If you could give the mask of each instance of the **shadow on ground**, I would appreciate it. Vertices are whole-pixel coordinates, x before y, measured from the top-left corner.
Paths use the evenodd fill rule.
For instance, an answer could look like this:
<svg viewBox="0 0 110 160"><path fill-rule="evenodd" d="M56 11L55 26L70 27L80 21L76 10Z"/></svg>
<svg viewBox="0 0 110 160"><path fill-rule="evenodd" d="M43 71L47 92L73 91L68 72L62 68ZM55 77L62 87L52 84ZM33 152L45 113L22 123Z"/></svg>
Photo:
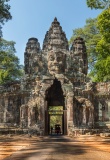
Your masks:
<svg viewBox="0 0 110 160"><path fill-rule="evenodd" d="M6 160L27 160L31 157L40 157L40 155L45 156L49 154L53 154L52 153L56 154L60 157L61 154L65 155L69 154L74 155L72 154L77 155L83 155L89 147L85 146L84 147L82 143L82 145L77 143L78 144L70 143L73 142L73 139L71 139L65 136L60 136L60 135L58 136L54 136L42 137L40 141L39 142L35 140L32 142L31 146L25 148L14 154L10 157L3 159Z"/></svg>

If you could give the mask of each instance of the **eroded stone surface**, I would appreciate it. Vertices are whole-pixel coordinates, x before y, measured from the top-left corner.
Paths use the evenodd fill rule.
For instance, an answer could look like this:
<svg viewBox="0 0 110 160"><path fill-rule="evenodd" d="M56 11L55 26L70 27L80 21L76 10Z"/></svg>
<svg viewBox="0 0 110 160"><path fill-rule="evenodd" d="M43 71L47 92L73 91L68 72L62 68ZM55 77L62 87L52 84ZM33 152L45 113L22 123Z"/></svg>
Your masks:
<svg viewBox="0 0 110 160"><path fill-rule="evenodd" d="M20 81L11 82L4 85L5 86L0 86L0 125L3 127L19 126L22 128L32 129L31 128L38 130L39 134L47 134L48 132L46 126L48 123L48 112L49 106L63 106L64 116L64 134L68 134L77 128L101 128L101 122L103 122L103 127L109 127L110 117L110 83L93 83L87 76L88 65L86 49L85 43L83 39L79 37L75 39L70 50L69 51L68 42L65 34L56 17L51 25L50 29L46 33L43 44L43 47L41 51L40 45L37 38L30 38L27 43L24 55L25 70L25 74Z"/></svg>

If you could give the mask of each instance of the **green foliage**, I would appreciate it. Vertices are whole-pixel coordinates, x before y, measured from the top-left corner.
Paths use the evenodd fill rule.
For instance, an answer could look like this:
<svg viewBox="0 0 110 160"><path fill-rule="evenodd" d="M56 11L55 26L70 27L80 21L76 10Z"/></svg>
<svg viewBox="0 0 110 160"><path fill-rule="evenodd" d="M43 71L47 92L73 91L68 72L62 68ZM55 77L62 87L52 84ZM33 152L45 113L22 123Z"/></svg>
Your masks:
<svg viewBox="0 0 110 160"><path fill-rule="evenodd" d="M73 34L71 38L69 43L72 44L73 40L77 37L82 37L85 41L87 49L88 56L89 70L90 72L94 67L94 65L97 60L97 55L96 46L98 42L101 38L101 34L99 33L99 29L97 27L97 21L96 17L95 19L90 19L92 18L86 20L86 25L82 28L80 28L73 30Z"/></svg>
<svg viewBox="0 0 110 160"><path fill-rule="evenodd" d="M2 36L2 32L1 29L2 29L1 25L2 25L7 21L11 19L12 19L11 13L9 12L10 8L10 5L6 3L10 0L0 0L0 38Z"/></svg>
<svg viewBox="0 0 110 160"><path fill-rule="evenodd" d="M11 19L12 17L9 11L10 9L10 4L9 6L6 2L10 1L8 0L0 0L0 23L5 24L3 23Z"/></svg>
<svg viewBox="0 0 110 160"><path fill-rule="evenodd" d="M54 111L52 110L57 111L62 111L63 110L63 106L49 106L49 111Z"/></svg>
<svg viewBox="0 0 110 160"><path fill-rule="evenodd" d="M97 24L98 22L98 27L100 31L100 32L106 40L106 41L110 42L110 8L109 8L105 10L98 16L98 20Z"/></svg>
<svg viewBox="0 0 110 160"><path fill-rule="evenodd" d="M62 115L56 115L58 114L54 115L50 115L50 127L51 125L54 129L55 125L56 124L60 124L62 127Z"/></svg>
<svg viewBox="0 0 110 160"><path fill-rule="evenodd" d="M63 106L49 106L50 120L50 127L51 125L54 129L55 125L56 124L60 124L62 127L62 120L63 110ZM62 111L62 112L61 113L61 111ZM61 114L62 114L62 115L61 116Z"/></svg>
<svg viewBox="0 0 110 160"><path fill-rule="evenodd" d="M13 53L17 52L15 50L14 44L15 46L15 42L11 41L7 41L3 39L1 39L0 40L0 84L1 84L5 83L9 81L13 81L20 78L23 73L23 68L20 64L19 66L19 61L18 57ZM0 0L0 38L1 38L2 34L2 27L1 25L4 25L5 22L11 19L12 19L12 17L9 11L10 9L10 5L6 2L9 2L9 0Z"/></svg>
<svg viewBox="0 0 110 160"><path fill-rule="evenodd" d="M91 75L94 76L95 81L110 81L110 8L105 10L98 16L98 24L97 22L99 30L102 36L101 40L98 43L96 47L97 53L98 51L98 56L97 56L98 58Z"/></svg>
<svg viewBox="0 0 110 160"><path fill-rule="evenodd" d="M93 78L92 77L93 81L100 82L104 81L102 82L110 81L110 56L108 56L108 57L104 59L98 60L94 67L94 69L90 74L90 76L94 77Z"/></svg>
<svg viewBox="0 0 110 160"><path fill-rule="evenodd" d="M101 9L108 8L110 5L110 0L87 0L86 3L87 1L87 6L91 8L91 9L95 8L93 9Z"/></svg>
<svg viewBox="0 0 110 160"><path fill-rule="evenodd" d="M96 47L96 49L99 54L98 53L98 58L99 60L107 58L109 55L110 57L110 43L108 43L103 37L98 43Z"/></svg>
<svg viewBox="0 0 110 160"><path fill-rule="evenodd" d="M15 56L15 50L14 46L15 42L11 41L7 41L3 39L1 39L0 44L0 84L7 83L5 82L13 81L20 78L22 76L23 72L23 68L20 64L19 66L19 60L17 56Z"/></svg>

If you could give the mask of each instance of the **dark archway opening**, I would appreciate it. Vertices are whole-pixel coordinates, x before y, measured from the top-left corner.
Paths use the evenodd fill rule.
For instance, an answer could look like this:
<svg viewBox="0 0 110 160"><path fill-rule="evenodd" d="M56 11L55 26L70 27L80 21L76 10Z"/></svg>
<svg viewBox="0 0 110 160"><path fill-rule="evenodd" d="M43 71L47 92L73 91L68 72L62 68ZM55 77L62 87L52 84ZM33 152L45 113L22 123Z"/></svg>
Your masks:
<svg viewBox="0 0 110 160"><path fill-rule="evenodd" d="M53 134L57 134L56 131L56 126L59 125L61 130L60 134L66 134L67 132L67 124L66 120L67 121L65 108L65 104L63 92L62 90L60 81L59 81L56 79L55 78L53 85L49 88L46 90L46 97L47 105L47 109L45 113L45 134L47 135L51 134L51 127L53 128L52 132Z"/></svg>

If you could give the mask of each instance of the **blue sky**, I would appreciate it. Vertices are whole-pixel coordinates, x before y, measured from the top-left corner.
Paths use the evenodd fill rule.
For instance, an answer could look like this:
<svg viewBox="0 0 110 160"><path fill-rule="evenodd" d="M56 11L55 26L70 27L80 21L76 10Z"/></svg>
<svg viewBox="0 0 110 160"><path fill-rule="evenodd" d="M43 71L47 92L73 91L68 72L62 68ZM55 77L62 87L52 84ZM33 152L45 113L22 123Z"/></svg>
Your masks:
<svg viewBox="0 0 110 160"><path fill-rule="evenodd" d="M95 18L102 11L98 10L92 10L86 6L86 0L10 0L11 10L10 10L13 17L13 19L12 20L7 22L3 27L3 38L7 40L12 40L16 42L15 49L16 47L16 54L19 58L21 64L24 64L24 53L26 45L27 42L29 38L34 37L38 38L41 48L42 48L43 39L44 39L46 32L50 28L51 24L54 19L54 17L58 17L57 18L66 34L68 40L71 38L73 29L79 28L84 26L85 24L86 19L91 18Z"/></svg>

